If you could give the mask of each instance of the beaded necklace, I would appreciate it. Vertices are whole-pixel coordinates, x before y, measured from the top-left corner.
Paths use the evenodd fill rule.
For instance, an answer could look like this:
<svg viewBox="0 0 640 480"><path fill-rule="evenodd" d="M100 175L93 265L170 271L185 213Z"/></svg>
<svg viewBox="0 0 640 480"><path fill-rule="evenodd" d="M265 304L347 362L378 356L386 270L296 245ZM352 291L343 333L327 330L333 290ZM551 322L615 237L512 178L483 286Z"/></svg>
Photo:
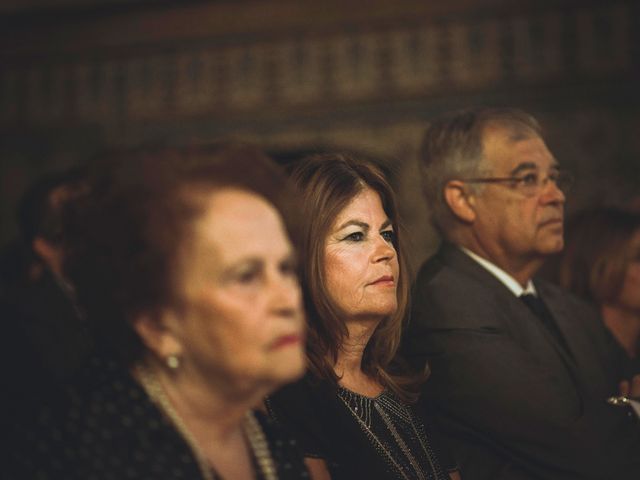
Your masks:
<svg viewBox="0 0 640 480"><path fill-rule="evenodd" d="M138 364L135 368L136 375L145 390L156 405L163 411L183 437L192 451L204 480L215 480L216 476L211 467L209 462L199 446L195 438L173 406L157 376L150 366L143 364ZM266 437L254 413L248 410L243 421L243 430L262 476L266 480L278 480L277 472Z"/></svg>

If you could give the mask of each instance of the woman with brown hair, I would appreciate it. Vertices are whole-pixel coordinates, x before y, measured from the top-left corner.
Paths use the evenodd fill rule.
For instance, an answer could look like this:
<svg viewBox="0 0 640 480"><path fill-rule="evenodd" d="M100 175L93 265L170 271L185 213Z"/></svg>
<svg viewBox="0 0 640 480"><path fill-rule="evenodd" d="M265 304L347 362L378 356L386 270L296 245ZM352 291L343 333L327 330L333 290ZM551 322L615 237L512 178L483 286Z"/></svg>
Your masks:
<svg viewBox="0 0 640 480"><path fill-rule="evenodd" d="M408 302L409 280L394 194L381 169L372 163L341 154L326 154L308 157L293 169L292 178L301 190L303 215L301 261L302 282L308 318L307 352L309 373L303 380L287 386L267 399L267 406L272 416L295 431L304 451L314 477L341 479L447 479L454 467L435 451L432 434L412 404L416 400L417 381L394 362Z"/></svg>
<svg viewBox="0 0 640 480"><path fill-rule="evenodd" d="M66 270L75 287L77 298L95 332L99 353L79 378L39 414L15 426L6 479L189 479L296 480L309 477L294 442L256 409L266 394L304 374L304 316L287 211L291 202L285 177L263 153L248 147L221 145L208 149L153 150L109 157L109 166L90 182L90 192L69 223Z"/></svg>
<svg viewBox="0 0 640 480"><path fill-rule="evenodd" d="M640 352L640 214L612 207L600 207L578 213L567 222L565 247L560 259L558 269L558 281L565 288L594 303L601 313L605 324L630 358L638 358Z"/></svg>

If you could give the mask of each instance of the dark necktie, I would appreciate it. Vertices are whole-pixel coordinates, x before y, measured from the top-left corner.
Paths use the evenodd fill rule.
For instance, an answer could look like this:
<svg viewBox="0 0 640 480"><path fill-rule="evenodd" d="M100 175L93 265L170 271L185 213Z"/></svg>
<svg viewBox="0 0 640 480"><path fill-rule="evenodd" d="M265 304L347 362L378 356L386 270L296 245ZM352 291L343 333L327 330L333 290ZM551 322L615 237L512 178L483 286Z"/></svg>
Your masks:
<svg viewBox="0 0 640 480"><path fill-rule="evenodd" d="M543 302L538 296L531 294L524 294L519 297L527 306L541 321L547 330L557 341L560 346L571 356L571 352L565 339L558 327L551 313Z"/></svg>

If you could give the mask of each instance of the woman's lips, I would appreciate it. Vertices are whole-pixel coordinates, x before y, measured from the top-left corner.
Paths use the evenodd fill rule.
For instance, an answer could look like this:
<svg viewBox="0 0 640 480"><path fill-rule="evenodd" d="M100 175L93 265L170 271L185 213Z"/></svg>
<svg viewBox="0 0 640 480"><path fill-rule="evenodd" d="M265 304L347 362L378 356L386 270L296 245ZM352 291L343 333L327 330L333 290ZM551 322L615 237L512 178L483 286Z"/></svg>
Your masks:
<svg viewBox="0 0 640 480"><path fill-rule="evenodd" d="M553 218L545 221L541 223L541 226L562 226L563 224L563 219L561 218Z"/></svg>
<svg viewBox="0 0 640 480"><path fill-rule="evenodd" d="M271 350L275 350L302 343L302 336L298 334L291 334L289 335L285 335L278 337L275 341L271 343L270 348Z"/></svg>

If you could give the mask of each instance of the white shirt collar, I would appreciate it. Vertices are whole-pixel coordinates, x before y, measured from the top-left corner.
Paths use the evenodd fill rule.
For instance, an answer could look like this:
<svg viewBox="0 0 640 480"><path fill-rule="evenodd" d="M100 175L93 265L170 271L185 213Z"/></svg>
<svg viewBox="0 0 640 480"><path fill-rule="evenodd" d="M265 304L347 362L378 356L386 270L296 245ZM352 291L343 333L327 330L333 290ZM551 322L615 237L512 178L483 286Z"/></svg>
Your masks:
<svg viewBox="0 0 640 480"><path fill-rule="evenodd" d="M517 297L518 297L524 294L531 294L537 296L537 292L533 283L530 279L525 288L524 288L509 274L491 262L483 258L466 248L459 246L461 250L497 278L502 283Z"/></svg>

